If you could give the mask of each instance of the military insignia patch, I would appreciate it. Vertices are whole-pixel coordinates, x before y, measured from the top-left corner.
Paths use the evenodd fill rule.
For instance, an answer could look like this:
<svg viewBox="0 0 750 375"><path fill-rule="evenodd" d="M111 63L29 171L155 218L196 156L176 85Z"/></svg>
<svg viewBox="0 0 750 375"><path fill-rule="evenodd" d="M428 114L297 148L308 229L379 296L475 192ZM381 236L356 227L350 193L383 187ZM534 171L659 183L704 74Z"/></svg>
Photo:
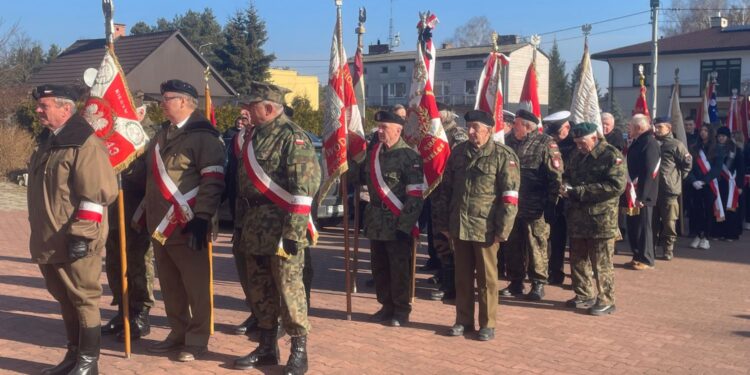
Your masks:
<svg viewBox="0 0 750 375"><path fill-rule="evenodd" d="M560 167L560 160L556 158L555 157L552 161L553 166L555 169L559 169Z"/></svg>
<svg viewBox="0 0 750 375"><path fill-rule="evenodd" d="M550 143L549 146L551 148L558 148L558 145L557 144L553 142L554 143Z"/></svg>
<svg viewBox="0 0 750 375"><path fill-rule="evenodd" d="M623 160L621 158L616 158L615 163L617 165L618 165L622 164Z"/></svg>
<svg viewBox="0 0 750 375"><path fill-rule="evenodd" d="M516 162L511 160L510 162L509 160L509 165L512 167L516 167Z"/></svg>
<svg viewBox="0 0 750 375"><path fill-rule="evenodd" d="M294 143L296 144L294 145L300 146L305 144L304 140L300 139L295 139Z"/></svg>

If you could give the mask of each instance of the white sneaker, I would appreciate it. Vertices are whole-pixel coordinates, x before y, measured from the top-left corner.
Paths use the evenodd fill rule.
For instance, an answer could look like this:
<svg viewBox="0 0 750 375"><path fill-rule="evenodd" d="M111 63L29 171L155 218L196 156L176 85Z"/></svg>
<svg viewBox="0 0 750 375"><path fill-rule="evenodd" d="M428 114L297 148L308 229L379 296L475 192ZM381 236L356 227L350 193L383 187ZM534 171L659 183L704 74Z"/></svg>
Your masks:
<svg viewBox="0 0 750 375"><path fill-rule="evenodd" d="M711 249L710 248L710 244L708 239L706 238L700 240L699 248L705 250Z"/></svg>
<svg viewBox="0 0 750 375"><path fill-rule="evenodd" d="M696 236L690 244L689 246L694 249L698 248L699 245L701 241L700 237Z"/></svg>
<svg viewBox="0 0 750 375"><path fill-rule="evenodd" d="M750 230L750 222L745 222L744 225L744 229L746 230Z"/></svg>

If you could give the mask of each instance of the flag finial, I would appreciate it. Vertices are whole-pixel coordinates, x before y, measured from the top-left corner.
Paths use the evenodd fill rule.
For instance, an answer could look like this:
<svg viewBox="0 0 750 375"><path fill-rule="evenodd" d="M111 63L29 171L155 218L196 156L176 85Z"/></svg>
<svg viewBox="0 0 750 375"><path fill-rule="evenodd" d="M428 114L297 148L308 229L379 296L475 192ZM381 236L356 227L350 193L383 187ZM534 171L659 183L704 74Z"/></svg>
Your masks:
<svg viewBox="0 0 750 375"><path fill-rule="evenodd" d="M679 82L679 68L675 68L674 75L675 84L678 84Z"/></svg>
<svg viewBox="0 0 750 375"><path fill-rule="evenodd" d="M638 69L639 73L639 77L640 87L644 87L645 85L644 64L639 64Z"/></svg>
<svg viewBox="0 0 750 375"><path fill-rule="evenodd" d="M493 31L491 34L491 39L493 52L497 52L499 51L498 42L498 36L497 32Z"/></svg>

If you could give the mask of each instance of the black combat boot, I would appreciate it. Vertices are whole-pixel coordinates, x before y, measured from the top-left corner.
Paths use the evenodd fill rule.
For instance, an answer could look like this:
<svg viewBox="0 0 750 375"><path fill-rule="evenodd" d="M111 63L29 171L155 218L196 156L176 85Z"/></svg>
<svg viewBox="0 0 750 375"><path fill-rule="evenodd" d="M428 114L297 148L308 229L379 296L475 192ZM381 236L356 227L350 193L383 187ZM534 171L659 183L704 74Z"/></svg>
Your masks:
<svg viewBox="0 0 750 375"><path fill-rule="evenodd" d="M277 339L277 326L270 329L259 329L260 335L259 346L249 354L234 361L234 368L241 370L255 368L260 366L279 365L279 351Z"/></svg>
<svg viewBox="0 0 750 375"><path fill-rule="evenodd" d="M131 339L138 339L142 337L147 336L150 332L149 312L150 308L145 305L142 309L130 310L129 320L130 330L130 335ZM118 334L118 338L120 341L124 341L124 329Z"/></svg>
<svg viewBox="0 0 750 375"><path fill-rule="evenodd" d="M292 337L292 343L291 352L287 363L284 369L284 375L302 375L306 373L308 369L308 362L306 346L306 336L299 336L297 337Z"/></svg>
<svg viewBox="0 0 750 375"><path fill-rule="evenodd" d="M79 336L79 347L76 365L67 375L98 375L98 361L100 352L101 336L101 327L84 328L81 326Z"/></svg>
<svg viewBox="0 0 750 375"><path fill-rule="evenodd" d="M118 312L109 322L102 326L101 331L102 335L115 335L120 333L124 328L122 304L118 308Z"/></svg>
<svg viewBox="0 0 750 375"><path fill-rule="evenodd" d="M544 283L540 282L533 282L532 287L532 288L528 294L526 294L526 299L533 301L541 301L545 294L544 291Z"/></svg>
<svg viewBox="0 0 750 375"><path fill-rule="evenodd" d="M57 365L53 367L49 368L43 369L41 373L43 375L66 375L76 365L78 350L77 345L68 344L67 351L63 360Z"/></svg>
<svg viewBox="0 0 750 375"><path fill-rule="evenodd" d="M258 320L255 316L251 314L244 322L234 328L234 334L239 335L249 334L257 329Z"/></svg>
<svg viewBox="0 0 750 375"><path fill-rule="evenodd" d="M523 280L512 280L507 287L499 291L500 296L508 297L509 296L515 296L522 295L524 292Z"/></svg>

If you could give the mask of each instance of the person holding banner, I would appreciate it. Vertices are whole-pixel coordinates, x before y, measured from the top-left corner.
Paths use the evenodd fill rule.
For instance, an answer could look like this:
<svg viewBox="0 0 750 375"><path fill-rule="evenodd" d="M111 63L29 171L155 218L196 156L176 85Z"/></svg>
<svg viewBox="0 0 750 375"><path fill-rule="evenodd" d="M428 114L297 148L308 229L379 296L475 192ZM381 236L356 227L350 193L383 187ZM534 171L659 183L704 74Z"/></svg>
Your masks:
<svg viewBox="0 0 750 375"><path fill-rule="evenodd" d="M669 118L657 117L654 121L654 133L657 140L660 144L661 160L659 176L659 186L656 210L654 214L654 231L657 235L657 241L663 248L663 260L671 260L673 256L674 245L677 236L676 225L679 215L679 207L678 198L682 193L683 180L686 178L692 167L692 157L684 144L673 136L672 125Z"/></svg>
<svg viewBox="0 0 750 375"><path fill-rule="evenodd" d="M739 239L742 229L741 225L740 198L743 189L744 175L744 160L741 148L736 145L732 139L730 128L723 126L717 129L716 144L716 155L722 155L721 163L716 166L722 170L718 179L718 187L725 210L725 220L717 222L714 228L712 236L727 241L733 241Z"/></svg>
<svg viewBox="0 0 750 375"><path fill-rule="evenodd" d="M715 139L713 129L709 126L702 126L698 134L699 140L691 149L691 155L694 161L692 169L688 176L687 181L690 185L691 192L688 196L690 200L689 205L689 216L690 232L696 234L689 247L706 250L710 249L709 235L711 230L712 224L715 220L723 220L724 214L721 199L718 193L718 183L717 179L720 175L720 169L711 167L721 165L722 157L715 153Z"/></svg>
<svg viewBox="0 0 750 375"><path fill-rule="evenodd" d="M280 316L286 333L291 337L291 351L283 374L303 374L308 370L307 339L310 329L304 284L302 279L306 247L315 240L316 234L310 214L312 202L320 184L321 174L319 162L310 139L301 128L290 120L284 112L284 97L290 90L268 83L252 82L249 95L242 99L243 108L249 115L252 126L245 135L238 167L238 188L237 205L245 211L239 218L242 230L238 251L245 253L248 286L252 311L257 316L260 335L260 345L249 354L234 360L234 369L246 369L279 364L279 350L277 340L277 328Z"/></svg>
<svg viewBox="0 0 750 375"><path fill-rule="evenodd" d="M167 317L171 331L165 340L149 347L148 352L163 353L180 350L177 360L184 362L192 361L206 352L210 334L211 306L209 288L209 261L207 254L211 218L217 211L224 186L224 147L219 133L207 119L197 111L197 90L188 83L174 79L161 83L161 107L167 119L150 144L144 160L145 168L141 168L141 180L145 180L145 210L147 227L152 236L157 267Z"/></svg>
<svg viewBox="0 0 750 375"><path fill-rule="evenodd" d="M448 160L436 204L435 225L440 234L453 241L454 247L456 290L456 321L448 332L448 336L458 336L474 331L474 288L475 272L479 299L479 326L478 339L485 342L495 337L495 320L497 308L498 279L497 274L497 255L500 243L508 240L518 208L518 191L520 184L519 159L510 148L492 139L494 120L492 114L479 110L471 110L464 115L469 131L469 140L459 144L454 148Z"/></svg>
<svg viewBox="0 0 750 375"><path fill-rule="evenodd" d="M353 184L361 185L366 183L370 194L370 201L365 210L365 235L371 241L371 264L377 299L382 306L370 319L376 322L387 322L394 327L399 327L408 323L411 306L410 301L411 279L411 251L414 238L418 233L417 221L420 215L424 201L422 193L424 188L421 157L400 137L406 120L391 111L380 111L373 116L378 126L378 141L368 153L361 165L351 161L349 175Z"/></svg>
<svg viewBox="0 0 750 375"><path fill-rule="evenodd" d="M45 128L40 136L38 145L30 159L27 197L30 228L31 229L29 247L32 260L38 264L48 291L59 302L68 340L66 356L57 366L43 370L42 374L97 374L101 339L101 319L99 305L102 289L99 279L102 266L101 254L108 234L107 206L116 200L118 189L115 173L109 161L109 154L103 142L94 135L94 130L83 117L76 113L77 90L71 86L43 85L34 89L33 96L37 103L36 111L40 124Z"/></svg>
<svg viewBox="0 0 750 375"><path fill-rule="evenodd" d="M659 145L655 138L648 116L641 114L636 114L631 118L629 136L633 141L627 150L627 168L629 176L625 194L628 210L626 219L628 240L634 257L625 266L635 270L642 270L653 269L655 262L653 227L653 211L657 201L659 185L658 181L661 160Z"/></svg>

